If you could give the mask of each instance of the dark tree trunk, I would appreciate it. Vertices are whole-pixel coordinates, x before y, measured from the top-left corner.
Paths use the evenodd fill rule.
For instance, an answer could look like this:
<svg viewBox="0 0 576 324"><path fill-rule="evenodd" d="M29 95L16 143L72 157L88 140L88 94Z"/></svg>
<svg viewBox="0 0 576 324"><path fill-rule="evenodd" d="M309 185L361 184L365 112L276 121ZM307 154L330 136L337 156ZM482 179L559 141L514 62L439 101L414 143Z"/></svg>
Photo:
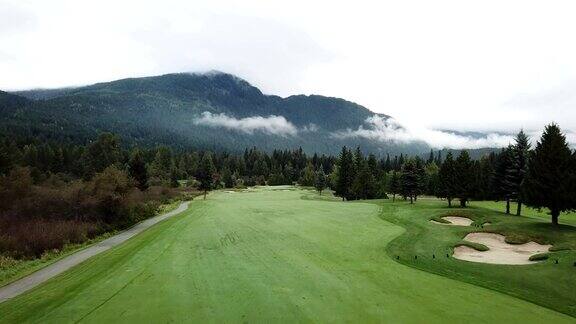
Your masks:
<svg viewBox="0 0 576 324"><path fill-rule="evenodd" d="M466 206L467 199L460 199L460 207L465 208Z"/></svg>
<svg viewBox="0 0 576 324"><path fill-rule="evenodd" d="M394 192L393 197L393 202L395 202L395 196L396 194Z"/></svg>
<svg viewBox="0 0 576 324"><path fill-rule="evenodd" d="M552 223L555 227L556 226L558 225L559 211L557 209L553 209L551 211Z"/></svg>
<svg viewBox="0 0 576 324"><path fill-rule="evenodd" d="M506 201L506 214L510 214L510 200L507 196Z"/></svg>
<svg viewBox="0 0 576 324"><path fill-rule="evenodd" d="M521 216L522 202L519 200L518 199L517 208L516 215L519 216Z"/></svg>
<svg viewBox="0 0 576 324"><path fill-rule="evenodd" d="M413 197L414 196L410 195L410 203L413 204Z"/></svg>
<svg viewBox="0 0 576 324"><path fill-rule="evenodd" d="M452 207L452 198L448 197L447 198L449 208Z"/></svg>

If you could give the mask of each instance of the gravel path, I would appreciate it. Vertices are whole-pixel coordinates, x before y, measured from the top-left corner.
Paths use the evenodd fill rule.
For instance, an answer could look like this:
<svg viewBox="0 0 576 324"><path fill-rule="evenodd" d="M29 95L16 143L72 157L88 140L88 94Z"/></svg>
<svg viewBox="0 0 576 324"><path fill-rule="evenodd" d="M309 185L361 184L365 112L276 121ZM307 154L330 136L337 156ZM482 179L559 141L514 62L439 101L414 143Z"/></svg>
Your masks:
<svg viewBox="0 0 576 324"><path fill-rule="evenodd" d="M27 276L0 288L0 303L17 296L62 273L88 259L96 255L122 243L152 226L166 219L185 211L188 207L189 202L182 202L178 208L165 214L159 215L141 222L129 229L89 247L72 254L37 271Z"/></svg>

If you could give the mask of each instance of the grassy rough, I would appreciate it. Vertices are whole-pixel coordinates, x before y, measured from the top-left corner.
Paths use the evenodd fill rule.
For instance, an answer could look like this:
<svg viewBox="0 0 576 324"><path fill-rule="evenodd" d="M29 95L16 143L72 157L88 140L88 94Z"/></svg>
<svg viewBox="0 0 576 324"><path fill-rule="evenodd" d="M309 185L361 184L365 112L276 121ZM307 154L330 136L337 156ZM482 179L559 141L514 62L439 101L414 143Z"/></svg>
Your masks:
<svg viewBox="0 0 576 324"><path fill-rule="evenodd" d="M550 259L533 265L498 265L469 262L451 258L454 246L461 242L466 235L477 230L465 227L453 226L440 226L432 224L428 221L431 217L440 216L461 210L457 208L449 209L445 202L431 199L419 200L417 204L411 205L402 201L394 203L386 201L380 203L382 210L380 218L406 228L405 233L391 242L387 247L388 254L395 259L400 255L399 263L454 279L496 290L576 317L576 296L574 292L576 277L576 269L573 265L576 260L576 227L565 224L557 227L551 225L549 219L532 215L527 217L510 216L493 208L492 201L485 204L490 208L478 207L486 205L482 202L473 202L465 212L474 214L473 218L477 223L487 221L493 223L489 228L490 232L502 234L518 243L530 241L557 246L567 250L554 253L554 261ZM432 254L445 256L442 258L431 259ZM564 215L566 221L572 216ZM419 255L418 259L414 260L414 255Z"/></svg>
<svg viewBox="0 0 576 324"><path fill-rule="evenodd" d="M380 206L373 203L314 200L314 192L271 190L263 188L247 193L216 193L203 200L195 200L188 211L149 229L124 244L91 259L28 293L0 305L0 323L30 322L53 323L84 321L90 323L123 322L408 322L414 323L479 322L574 322L570 317L516 298L490 290L404 266L386 256L386 245L406 231L403 227L379 219ZM412 206L388 205L410 213ZM427 217L417 214L431 228ZM445 233L445 226L437 233Z"/></svg>

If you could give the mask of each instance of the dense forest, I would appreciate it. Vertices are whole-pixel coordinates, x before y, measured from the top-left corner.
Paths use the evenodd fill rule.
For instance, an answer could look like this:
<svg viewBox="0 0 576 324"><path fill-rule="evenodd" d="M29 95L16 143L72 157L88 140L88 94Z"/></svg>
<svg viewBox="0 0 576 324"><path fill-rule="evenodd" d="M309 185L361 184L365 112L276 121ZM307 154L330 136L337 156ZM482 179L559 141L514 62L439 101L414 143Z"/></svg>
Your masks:
<svg viewBox="0 0 576 324"><path fill-rule="evenodd" d="M364 154L360 148L352 149L343 147L339 156L306 154L302 148L291 150L277 150L267 153L256 148L246 149L242 155L222 152L183 150L176 151L166 146L151 148L125 148L116 134L102 133L91 144L79 145L14 136L0 138L0 230L0 252L17 258L39 256L47 250L60 248L67 243L81 242L107 231L125 228L154 214L160 204L183 194L198 193L220 188L241 188L258 185L297 185L313 187L320 193L328 187L344 200L387 198L396 200L398 196L413 203L422 195L441 197L451 206L454 199L458 199L460 207L466 207L468 200L499 200L508 202L506 213L511 213L509 201L518 202L515 213L520 215L522 205L550 209L553 223L557 225L559 213L576 208L573 198L576 194L576 157L558 127L553 124L548 126L535 148L531 150L528 137L522 132L517 135L516 142L498 153L493 152L473 160L465 149L455 156L450 151L443 157L441 151L431 151L428 157L397 155L378 158L373 154Z"/></svg>
<svg viewBox="0 0 576 324"><path fill-rule="evenodd" d="M255 146L264 151L302 147L308 154L317 153L336 154L341 146L361 146L364 150L380 154L406 152L412 154L426 152L429 147L419 140L409 143L387 142L357 137L342 138L333 135L350 129L355 130L364 125L367 118L378 116L386 119L390 116L374 113L365 107L342 99L315 95L295 95L284 98L264 94L246 81L226 73L213 72L209 73L182 73L140 78L132 78L74 88L43 90L32 90L9 93L0 91L0 134L26 136L84 145L103 132L111 132L120 136L126 146L153 148L162 144L176 150L204 150L239 153L246 147ZM290 126L290 134L277 133L278 129L263 130L259 129L228 128L221 125L211 126L196 122L206 113L216 117L231 118L236 121L246 118L283 118L281 126Z"/></svg>

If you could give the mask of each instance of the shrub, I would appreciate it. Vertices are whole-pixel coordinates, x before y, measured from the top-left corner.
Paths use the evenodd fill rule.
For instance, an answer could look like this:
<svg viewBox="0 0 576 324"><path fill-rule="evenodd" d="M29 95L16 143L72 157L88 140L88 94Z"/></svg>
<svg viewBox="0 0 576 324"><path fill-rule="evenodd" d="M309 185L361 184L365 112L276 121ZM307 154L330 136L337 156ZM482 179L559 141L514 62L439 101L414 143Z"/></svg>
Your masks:
<svg viewBox="0 0 576 324"><path fill-rule="evenodd" d="M530 256L529 260L532 261L540 261L547 260L550 256L550 254L548 253L539 253L541 254L537 254Z"/></svg>
<svg viewBox="0 0 576 324"><path fill-rule="evenodd" d="M50 250L62 249L65 244L74 243L80 243L86 240L94 237L102 232L102 228L94 223L85 222L74 220L54 220L34 219L34 220L11 222L4 220L0 226L0 251L5 255L17 258L23 258L40 257L45 251Z"/></svg>

